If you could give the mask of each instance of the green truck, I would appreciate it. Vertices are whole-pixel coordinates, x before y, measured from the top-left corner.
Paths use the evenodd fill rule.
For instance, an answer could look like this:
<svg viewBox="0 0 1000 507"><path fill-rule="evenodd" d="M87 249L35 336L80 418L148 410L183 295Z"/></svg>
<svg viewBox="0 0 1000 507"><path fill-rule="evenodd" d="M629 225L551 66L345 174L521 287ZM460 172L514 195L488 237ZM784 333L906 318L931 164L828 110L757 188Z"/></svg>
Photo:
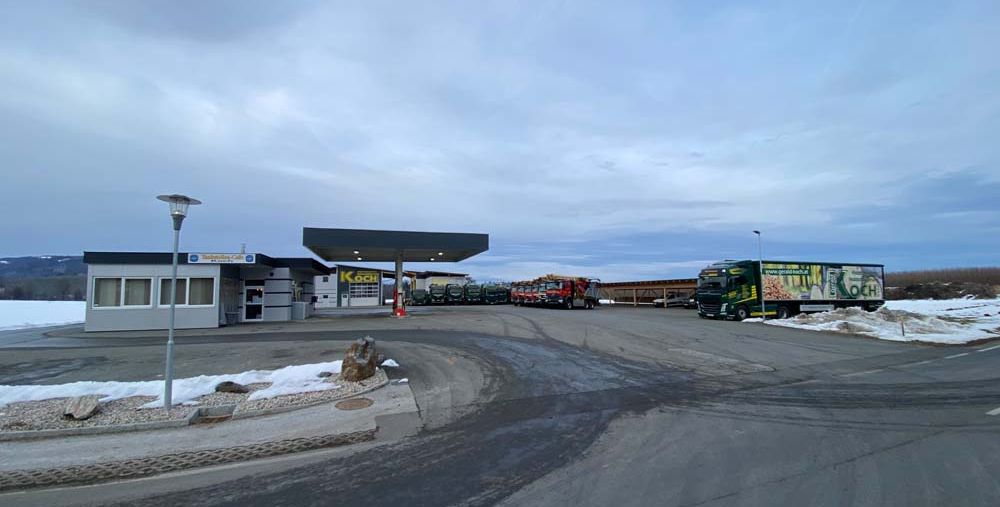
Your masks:
<svg viewBox="0 0 1000 507"><path fill-rule="evenodd" d="M448 284L446 287L446 294L445 299L448 304L462 304L464 301L464 289L463 285L457 284Z"/></svg>
<svg viewBox="0 0 1000 507"><path fill-rule="evenodd" d="M804 312L819 312L848 307L860 307L871 312L884 304L884 266L879 264L852 264L817 262L727 260L710 265L701 271L698 278L696 294L699 316L705 318L741 320L762 315L760 297L763 292L765 306L763 316L785 318ZM760 274L762 264L764 273L763 281Z"/></svg>
<svg viewBox="0 0 1000 507"><path fill-rule="evenodd" d="M429 303L429 296L426 290L422 289L414 289L410 295L410 305L418 306L425 305Z"/></svg>
<svg viewBox="0 0 1000 507"><path fill-rule="evenodd" d="M483 304L483 295L484 297L482 286L477 284L467 284L464 288L464 300L465 304Z"/></svg>
<svg viewBox="0 0 1000 507"><path fill-rule="evenodd" d="M509 301L509 289L500 285L490 284L485 285L483 290L485 303L490 304L507 304Z"/></svg>
<svg viewBox="0 0 1000 507"><path fill-rule="evenodd" d="M432 284L429 288L429 296L428 298L429 304L445 304L447 301L447 287L444 285L436 284Z"/></svg>

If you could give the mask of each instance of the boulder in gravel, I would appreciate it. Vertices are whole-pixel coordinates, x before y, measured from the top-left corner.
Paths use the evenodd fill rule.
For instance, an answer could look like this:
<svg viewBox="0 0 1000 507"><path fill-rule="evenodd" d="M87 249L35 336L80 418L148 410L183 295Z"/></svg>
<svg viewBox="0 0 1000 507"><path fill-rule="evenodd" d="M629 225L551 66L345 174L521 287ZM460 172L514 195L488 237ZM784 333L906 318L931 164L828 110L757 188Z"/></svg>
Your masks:
<svg viewBox="0 0 1000 507"><path fill-rule="evenodd" d="M230 381L223 381L216 385L215 392L238 393L247 393L251 391L248 387L238 383Z"/></svg>
<svg viewBox="0 0 1000 507"><path fill-rule="evenodd" d="M333 376L333 372L323 371L316 375L320 378L327 378Z"/></svg>
<svg viewBox="0 0 1000 507"><path fill-rule="evenodd" d="M354 342L348 349L342 364L340 378L347 381L360 381L369 378L374 375L377 367L377 363L378 355L375 349L375 340L369 336L367 336Z"/></svg>
<svg viewBox="0 0 1000 507"><path fill-rule="evenodd" d="M77 420L84 420L89 418L98 412L100 407L99 396L89 395L91 396L79 396L70 399L64 409L63 414L65 418Z"/></svg>

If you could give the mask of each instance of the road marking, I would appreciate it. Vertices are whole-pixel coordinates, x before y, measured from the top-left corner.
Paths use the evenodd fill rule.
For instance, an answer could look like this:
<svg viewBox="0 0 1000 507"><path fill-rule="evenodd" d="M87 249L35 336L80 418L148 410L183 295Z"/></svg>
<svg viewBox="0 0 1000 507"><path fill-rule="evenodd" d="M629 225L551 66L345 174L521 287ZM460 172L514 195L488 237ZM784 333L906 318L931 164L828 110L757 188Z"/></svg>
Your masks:
<svg viewBox="0 0 1000 507"><path fill-rule="evenodd" d="M934 361L932 360L926 360L922 361L913 363L904 364L900 366L902 367L909 367L922 365L931 363Z"/></svg>
<svg viewBox="0 0 1000 507"><path fill-rule="evenodd" d="M949 356L947 356L943 359L952 359L960 357L969 355L969 353L967 351L966 353L962 353L956 354Z"/></svg>
<svg viewBox="0 0 1000 507"><path fill-rule="evenodd" d="M1000 348L1000 345L994 345L996 346L987 347L989 348L978 349L977 352L984 352Z"/></svg>
<svg viewBox="0 0 1000 507"><path fill-rule="evenodd" d="M874 370L864 371L860 372L856 372L848 374L841 375L841 377L850 377L863 375L885 371L884 369L876 369Z"/></svg>
<svg viewBox="0 0 1000 507"><path fill-rule="evenodd" d="M996 408L985 413L990 416L995 416L1000 415L1000 407Z"/></svg>

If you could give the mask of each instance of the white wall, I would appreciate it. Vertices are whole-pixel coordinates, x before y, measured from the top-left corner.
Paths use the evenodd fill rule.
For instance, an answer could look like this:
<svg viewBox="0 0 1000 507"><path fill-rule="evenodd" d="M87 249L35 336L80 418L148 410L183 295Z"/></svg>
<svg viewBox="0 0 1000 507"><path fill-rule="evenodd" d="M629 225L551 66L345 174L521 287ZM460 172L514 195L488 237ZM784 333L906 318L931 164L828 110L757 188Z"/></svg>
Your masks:
<svg viewBox="0 0 1000 507"><path fill-rule="evenodd" d="M160 279L171 277L171 265L120 265L100 264L88 266L87 302L85 331L155 330L167 328L169 317L169 305L160 306ZM93 289L94 279L105 277L152 278L151 307L115 307L93 308ZM182 264L178 266L178 277L198 277L213 278L215 282L213 305L209 306L189 307L182 305L176 307L175 328L181 329L218 327L220 312L220 265L203 264L192 265Z"/></svg>

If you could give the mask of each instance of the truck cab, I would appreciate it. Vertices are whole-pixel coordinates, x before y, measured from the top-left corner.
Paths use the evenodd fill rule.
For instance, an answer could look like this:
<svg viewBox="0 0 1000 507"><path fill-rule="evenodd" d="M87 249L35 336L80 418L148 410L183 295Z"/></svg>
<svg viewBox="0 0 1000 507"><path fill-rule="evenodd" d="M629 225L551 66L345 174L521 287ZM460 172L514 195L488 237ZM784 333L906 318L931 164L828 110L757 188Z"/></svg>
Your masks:
<svg viewBox="0 0 1000 507"><path fill-rule="evenodd" d="M465 289L464 298L466 304L481 304L483 301L483 293L482 286L475 284L467 284L464 289Z"/></svg>
<svg viewBox="0 0 1000 507"><path fill-rule="evenodd" d="M581 307L592 310L597 305L598 297L599 281L595 279L577 278L564 278L545 281L545 298L544 303L549 306L554 306L567 309L572 309L576 307Z"/></svg>
<svg viewBox="0 0 1000 507"><path fill-rule="evenodd" d="M446 304L446 286L438 284L431 284L429 291L429 304Z"/></svg>
<svg viewBox="0 0 1000 507"><path fill-rule="evenodd" d="M427 304L428 295L426 290L422 289L414 289L410 294L410 304L416 306L423 305Z"/></svg>
<svg viewBox="0 0 1000 507"><path fill-rule="evenodd" d="M502 286L491 284L489 284L483 287L483 300L488 304L504 304L508 302L508 298L507 289Z"/></svg>
<svg viewBox="0 0 1000 507"><path fill-rule="evenodd" d="M463 304L465 297L464 287L459 284L448 284L446 287L446 302L449 304Z"/></svg>
<svg viewBox="0 0 1000 507"><path fill-rule="evenodd" d="M706 318L719 318L724 319L735 318L741 320L749 317L754 314L760 316L760 307L758 297L758 286L755 265L749 261L742 262L722 262L713 264L699 272L696 294L699 316Z"/></svg>

